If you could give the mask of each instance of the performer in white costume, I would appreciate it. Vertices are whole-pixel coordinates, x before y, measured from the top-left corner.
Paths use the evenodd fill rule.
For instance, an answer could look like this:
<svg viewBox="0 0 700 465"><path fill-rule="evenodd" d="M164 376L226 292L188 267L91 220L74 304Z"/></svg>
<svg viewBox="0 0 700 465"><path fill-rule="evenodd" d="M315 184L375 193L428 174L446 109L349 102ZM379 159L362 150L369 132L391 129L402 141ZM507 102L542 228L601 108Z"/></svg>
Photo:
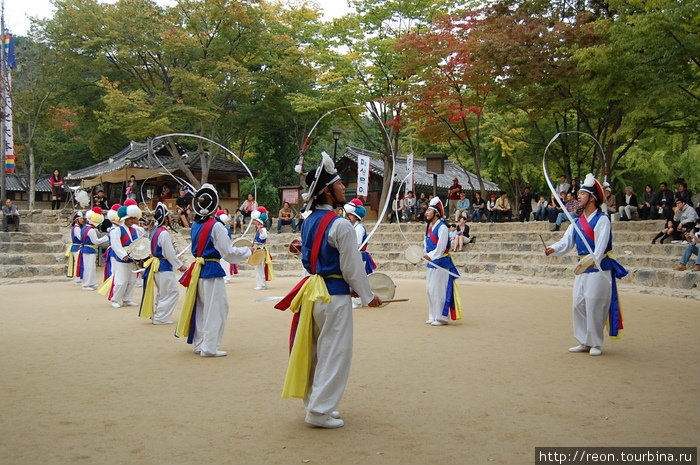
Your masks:
<svg viewBox="0 0 700 465"><path fill-rule="evenodd" d="M80 254L78 259L83 290L94 290L97 288L96 277L96 256L98 247L103 244L107 243L108 239L106 235L98 239L96 227L105 219L99 206L93 209L87 212L86 217L88 224L81 229L81 245Z"/></svg>
<svg viewBox="0 0 700 465"><path fill-rule="evenodd" d="M116 308L123 306L139 306L139 304L133 301L133 293L136 286L137 276L132 272L137 269L133 261L128 255L128 247L135 240L145 234L145 230L141 227L136 225L142 213L133 199L127 199L124 205L118 209L117 215L124 224L111 230L109 234L110 246L115 257L113 271L113 291L111 301L111 307Z"/></svg>
<svg viewBox="0 0 700 465"><path fill-rule="evenodd" d="M366 214L366 210L361 199L354 199L344 205L343 208L346 214L346 218L351 222L356 233L358 247L363 244L367 236L366 229L362 222ZM372 273L376 268L376 264L367 250L367 243L360 250L365 270L368 275ZM352 297L353 308L362 308L362 303L360 297Z"/></svg>
<svg viewBox="0 0 700 465"><path fill-rule="evenodd" d="M238 269L236 264L229 263L223 258L221 258L220 261L221 266L225 273L224 282L227 284L231 281L231 276L238 273ZM217 219L223 224L230 239L232 235L230 225L229 226L230 217L225 210L218 210L215 214L216 219Z"/></svg>
<svg viewBox="0 0 700 465"><path fill-rule="evenodd" d="M605 197L603 189L599 182L589 173L577 194L578 200L583 207L583 213L567 229L562 239L545 249L545 254L559 256L576 247L580 258L590 255L583 240L575 230L577 226L582 231L602 270L597 269L595 263L584 272L575 276L573 294L573 318L574 336L580 345L569 348L569 352L587 352L593 356L601 355L606 321L610 323L610 337L619 337L619 332L622 328L622 318L617 297L616 279L628 274L609 254L612 248L612 237L610 220L599 208Z"/></svg>
<svg viewBox="0 0 700 465"><path fill-rule="evenodd" d="M232 263L237 263L248 258L252 252L251 247L233 247L225 227L222 223L212 216L215 212L219 201L217 192L211 184L204 183L192 199L192 207L196 217L191 229L192 251L195 260L179 281L188 288L176 332L177 337L187 337L187 342L194 345L194 352L203 357L217 357L226 356L227 352L219 350L229 309L224 280L225 274L219 262L222 257Z"/></svg>
<svg viewBox="0 0 700 465"><path fill-rule="evenodd" d="M257 229L253 243L253 248L257 250L261 249L265 251L265 261L255 266L256 282L256 286L253 290L262 290L267 289L267 281L274 280L274 272L272 264L272 258L266 246L268 236L268 232L265 223L268 217L268 213L265 207L259 207L251 212L251 220Z"/></svg>
<svg viewBox="0 0 700 465"><path fill-rule="evenodd" d="M455 280L459 274L449 252L449 228L443 220L444 214L444 208L439 197L434 197L430 202L425 214L427 224L424 242L424 259L429 262L426 278L426 287L429 309L429 315L426 323L435 326L442 326L447 325L450 319L457 320L462 319L461 300Z"/></svg>
<svg viewBox="0 0 700 465"><path fill-rule="evenodd" d="M356 234L350 222L336 215L333 209L345 204L345 187L341 181L329 156L324 151L321 165L307 175L306 182L309 189L311 212L301 225L302 241L302 263L309 274L275 307L281 310L289 308L294 312L292 327L290 357L282 396L303 398L306 411L305 423L324 428L337 428L345 425L337 410L347 383L352 355L353 335L351 288L361 298L363 303L373 307L381 306L381 299L373 295L357 245Z"/></svg>
<svg viewBox="0 0 700 465"><path fill-rule="evenodd" d="M82 242L81 230L85 224L85 220L82 212L78 211L74 216L73 223L71 227L71 244L69 247L69 254L70 252L69 263L67 273L68 277L72 278L75 284L82 285L82 281L78 273L78 261L80 249Z"/></svg>
<svg viewBox="0 0 700 465"><path fill-rule="evenodd" d="M143 294L139 316L146 318L151 318L154 325L173 324L170 319L179 298L178 285L173 269L183 272L187 269L184 264L180 261L174 248L168 230L171 220L167 206L159 201L154 212L155 229L150 233L151 245L151 253L152 257L145 262Z"/></svg>

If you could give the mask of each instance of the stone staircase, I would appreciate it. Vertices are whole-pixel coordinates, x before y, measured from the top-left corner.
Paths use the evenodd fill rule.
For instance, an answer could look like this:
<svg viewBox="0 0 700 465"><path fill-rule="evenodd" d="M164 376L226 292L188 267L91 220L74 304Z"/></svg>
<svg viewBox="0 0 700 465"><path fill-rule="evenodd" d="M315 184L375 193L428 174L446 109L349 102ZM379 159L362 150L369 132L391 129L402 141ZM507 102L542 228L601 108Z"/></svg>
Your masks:
<svg viewBox="0 0 700 465"><path fill-rule="evenodd" d="M573 279L573 269L577 260L573 251L562 257L544 257L539 234L548 245L562 237L563 232L550 232L551 225L545 222L481 224L469 223L477 242L466 245L465 251L452 254L463 279L470 281L497 281L527 284L543 284L571 286ZM630 274L618 283L622 290L670 295L700 300L700 273L689 271L682 272L674 271L685 248L685 244L651 244L651 238L662 228L662 221L613 222L614 247L613 254ZM66 262L64 251L69 240L68 213L45 211L30 212L24 217L19 233L0 233L0 284L64 278ZM414 224L382 224L371 239L369 248L380 270L396 278L422 278L425 274L425 264L413 266L404 259L404 251L408 245L421 245L426 225ZM274 260L275 275L280 276L301 276L301 261L287 251L289 243L300 236L286 226L281 234L274 233L274 226L268 241ZM172 234L176 250L183 250L189 240L189 229L179 228L180 234ZM252 267L241 263L241 274L252 275ZM188 251L182 258L186 262L192 259ZM366 226L369 232L374 225L367 222Z"/></svg>

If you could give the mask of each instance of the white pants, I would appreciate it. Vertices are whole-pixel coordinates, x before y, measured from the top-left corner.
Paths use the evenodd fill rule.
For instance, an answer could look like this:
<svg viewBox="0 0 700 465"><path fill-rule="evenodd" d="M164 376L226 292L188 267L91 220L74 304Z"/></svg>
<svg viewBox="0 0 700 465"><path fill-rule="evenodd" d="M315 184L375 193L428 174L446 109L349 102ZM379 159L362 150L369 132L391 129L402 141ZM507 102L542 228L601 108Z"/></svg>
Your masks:
<svg viewBox="0 0 700 465"><path fill-rule="evenodd" d="M96 254L87 253L83 255L83 273L82 284L83 288L96 286L96 264L95 260Z"/></svg>
<svg viewBox="0 0 700 465"><path fill-rule="evenodd" d="M620 209L620 213L624 215L626 219L631 220L632 218L632 214L638 210L638 207L630 206L621 206Z"/></svg>
<svg viewBox="0 0 700 465"><path fill-rule="evenodd" d="M349 375L352 356L353 336L352 303L349 295L331 295L331 303L315 302L313 313L314 318L311 374L309 382L310 387L304 402L307 411L317 414L328 414L337 409L345 389Z"/></svg>
<svg viewBox="0 0 700 465"><path fill-rule="evenodd" d="M74 270L77 268L79 251L75 251L77 252L71 252L73 256ZM77 284L81 284L82 280L79 276L75 276L73 281Z"/></svg>
<svg viewBox="0 0 700 465"><path fill-rule="evenodd" d="M265 263L258 265L255 266L256 283L258 287L266 287L265 272Z"/></svg>
<svg viewBox="0 0 700 465"><path fill-rule="evenodd" d="M573 326L575 339L581 344L592 347L601 347L603 343L605 326L611 301L612 286L605 276L611 277L611 271L585 273L575 276L573 292Z"/></svg>
<svg viewBox="0 0 700 465"><path fill-rule="evenodd" d="M178 284L173 271L156 272L154 278L156 287L155 304L155 310L153 316L153 323L164 323L169 320L177 304L179 296L178 289Z"/></svg>
<svg viewBox="0 0 700 465"><path fill-rule="evenodd" d="M225 285L223 278L211 278L207 279L199 279L197 291L194 340L194 350L209 354L215 354L219 347L222 340L229 309Z"/></svg>
<svg viewBox="0 0 700 465"><path fill-rule="evenodd" d="M224 279L227 283L230 279L231 275L230 271L231 267L229 262L228 262L222 258L221 260L220 258L220 264L226 275Z"/></svg>
<svg viewBox="0 0 700 465"><path fill-rule="evenodd" d="M123 263L116 260L113 263L112 273L113 271L113 293L112 302L120 303L123 302L131 302L137 279L136 273L132 273L136 268L134 263Z"/></svg>
<svg viewBox="0 0 700 465"><path fill-rule="evenodd" d="M437 320L445 322L449 322L449 316L443 316L442 311L444 307L446 299L446 293L448 281L450 275L442 270L428 267L426 279L426 287L429 309L429 320Z"/></svg>

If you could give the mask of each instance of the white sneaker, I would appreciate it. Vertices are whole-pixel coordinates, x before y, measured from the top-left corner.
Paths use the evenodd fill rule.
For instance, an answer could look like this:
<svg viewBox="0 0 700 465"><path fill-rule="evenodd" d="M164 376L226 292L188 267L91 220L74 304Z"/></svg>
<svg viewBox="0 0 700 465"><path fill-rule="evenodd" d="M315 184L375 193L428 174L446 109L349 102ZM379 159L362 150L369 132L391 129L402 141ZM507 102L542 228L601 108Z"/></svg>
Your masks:
<svg viewBox="0 0 700 465"><path fill-rule="evenodd" d="M152 323L154 325L169 325L175 323L171 320L163 321L164 322L159 322L154 320Z"/></svg>
<svg viewBox="0 0 700 465"><path fill-rule="evenodd" d="M111 302L111 306L114 308L121 308L121 305L117 302Z"/></svg>
<svg viewBox="0 0 700 465"><path fill-rule="evenodd" d="M589 350L588 346L581 344L580 345L569 348L569 352L575 353L586 352Z"/></svg>
<svg viewBox="0 0 700 465"><path fill-rule="evenodd" d="M231 279L229 278L224 278L224 283L226 284L230 283Z"/></svg>
<svg viewBox="0 0 700 465"><path fill-rule="evenodd" d="M214 353L209 353L201 351L200 354L201 357L220 357L227 356L227 352L218 350Z"/></svg>
<svg viewBox="0 0 700 465"><path fill-rule="evenodd" d="M82 289L86 291L92 291L96 290L97 287L95 286L83 286Z"/></svg>
<svg viewBox="0 0 700 465"><path fill-rule="evenodd" d="M267 289L267 286L258 286L253 289L255 290L263 290Z"/></svg>
<svg viewBox="0 0 700 465"><path fill-rule="evenodd" d="M432 324L435 320L429 319L424 323L428 324Z"/></svg>
<svg viewBox="0 0 700 465"><path fill-rule="evenodd" d="M134 302L128 301L124 301L122 305L132 307L138 306L140 305Z"/></svg>
<svg viewBox="0 0 700 465"><path fill-rule="evenodd" d="M340 419L341 417L341 415L339 411L333 411L329 414L332 418L336 419Z"/></svg>
<svg viewBox="0 0 700 465"><path fill-rule="evenodd" d="M436 320L431 323L432 326L441 326L449 324L445 321L440 320Z"/></svg>
<svg viewBox="0 0 700 465"><path fill-rule="evenodd" d="M589 355L594 356L598 356L602 354L602 350L598 347L591 347L589 353Z"/></svg>
<svg viewBox="0 0 700 465"><path fill-rule="evenodd" d="M344 426L344 421L338 418L334 418L330 415L326 414L315 414L311 412L307 412L305 420L306 423L317 427L325 428L330 429L342 427Z"/></svg>

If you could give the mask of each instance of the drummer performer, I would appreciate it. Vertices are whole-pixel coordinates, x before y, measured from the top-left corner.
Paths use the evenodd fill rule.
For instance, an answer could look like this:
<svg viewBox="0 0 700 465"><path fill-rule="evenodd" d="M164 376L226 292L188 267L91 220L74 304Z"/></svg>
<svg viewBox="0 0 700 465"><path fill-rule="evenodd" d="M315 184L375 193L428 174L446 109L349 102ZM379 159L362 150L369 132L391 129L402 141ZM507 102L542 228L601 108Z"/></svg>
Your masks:
<svg viewBox="0 0 700 465"><path fill-rule="evenodd" d="M252 247L233 247L223 224L213 216L216 211L219 200L217 191L210 183L204 183L192 199L192 207L196 217L191 230L192 246L191 250L195 260L180 279L180 283L188 288L175 335L179 337L187 337L187 342L194 345L194 352L203 357L219 357L226 356L227 352L218 350L221 342L229 309L227 295L223 279L225 274L219 262L222 257L231 263L238 263L248 258L252 253Z"/></svg>
<svg viewBox="0 0 700 465"><path fill-rule="evenodd" d="M362 245L360 249L361 255L364 265L366 274L370 274L377 268L376 264L367 249L367 244L364 242L367 237L367 233L362 221L366 214L366 210L361 199L354 199L345 204L343 208L346 214L346 218L351 222L356 233L358 247ZM359 297L352 297L353 308L361 308L362 304Z"/></svg>
<svg viewBox="0 0 700 465"><path fill-rule="evenodd" d="M598 209L605 198L601 184L589 173L577 194L578 200L584 211L567 229L562 239L545 249L545 254L559 256L576 247L580 260L589 255L589 251L579 234L574 231L577 227L585 234L586 240L596 259L601 264L601 272L594 263L584 272L575 276L573 294L573 320L574 336L579 344L568 350L575 353L587 352L593 356L601 355L604 336L604 326L608 323L610 337L618 338L622 329L622 316L617 295L616 280L626 275L627 271L611 257L612 241L611 224L609 218Z"/></svg>
<svg viewBox="0 0 700 465"><path fill-rule="evenodd" d="M449 228L443 220L444 214L444 208L440 198L436 196L431 199L425 214L427 224L424 245L424 258L428 263L427 267L426 286L429 309L429 316L426 323L435 326L443 326L448 324L449 320L458 320L462 318L461 299L458 288L455 282L456 278L459 274L450 254Z"/></svg>
<svg viewBox="0 0 700 465"><path fill-rule="evenodd" d="M268 236L268 232L265 224L268 218L268 212L265 207L259 207L251 212L251 219L256 228L253 248L257 250L264 250L265 256L265 261L255 266L256 280L257 285L253 290L263 290L268 288L266 282L274 279L274 271L272 263L272 257L266 246Z"/></svg>
<svg viewBox="0 0 700 465"><path fill-rule="evenodd" d="M112 308L119 308L123 306L140 306L131 300L136 286L137 277L135 272L136 268L133 261L128 255L129 244L145 234L145 230L137 224L142 214L134 199L127 199L124 204L117 211L118 221L123 224L110 230L109 235L110 246L114 255L113 272L113 285L111 303Z"/></svg>
<svg viewBox="0 0 700 465"><path fill-rule="evenodd" d="M76 273L78 260L79 251L82 243L82 238L81 233L82 229L85 224L85 220L82 212L78 211L73 215L73 222L71 226L71 243L68 252L71 255L68 255L69 259L67 271L67 277L72 278L75 284L82 284L80 276Z"/></svg>
<svg viewBox="0 0 700 465"><path fill-rule="evenodd" d="M356 234L350 222L336 215L334 209L345 204L345 188L336 171L332 159L324 152L321 164L307 175L308 199L311 211L301 225L302 245L302 263L309 276L305 277L275 308L282 310L289 308L294 312L290 340L290 357L283 390L283 397L303 398L306 411L305 423L322 428L337 428L345 425L337 410L347 383L352 355L353 333L351 291L358 295L364 304L374 307L381 305L381 299L372 292L357 245Z"/></svg>
<svg viewBox="0 0 700 465"><path fill-rule="evenodd" d="M173 246L168 230L171 224L169 212L165 204L159 201L154 212L155 229L150 233L151 251L152 257L144 262L145 271L143 277L144 281L143 292L139 316L152 319L152 324L156 325L173 324L170 318L175 308L179 297L177 281L174 274L173 269L183 272L187 269L178 258ZM155 312L153 309L155 303Z"/></svg>
<svg viewBox="0 0 700 465"><path fill-rule="evenodd" d="M99 207L94 207L93 209L86 212L85 217L87 224L81 228L81 246L79 250L77 275L82 279L82 286L83 290L94 290L97 288L96 279L96 256L98 247L103 244L107 243L108 239L106 236L98 238L97 233L97 227L101 224L104 219L102 211Z"/></svg>

